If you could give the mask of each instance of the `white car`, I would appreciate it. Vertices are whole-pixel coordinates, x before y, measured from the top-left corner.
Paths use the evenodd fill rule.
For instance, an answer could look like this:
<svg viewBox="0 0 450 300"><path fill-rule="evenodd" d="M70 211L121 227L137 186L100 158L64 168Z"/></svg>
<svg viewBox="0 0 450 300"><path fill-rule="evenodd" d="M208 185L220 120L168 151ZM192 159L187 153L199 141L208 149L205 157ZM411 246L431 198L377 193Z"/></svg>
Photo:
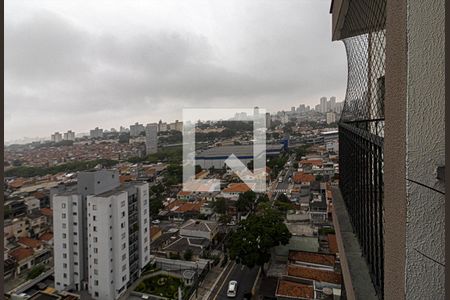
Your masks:
<svg viewBox="0 0 450 300"><path fill-rule="evenodd" d="M228 287L227 296L231 298L232 298L236 297L237 293L237 287L238 289L237 282L238 281L232 280L229 283Z"/></svg>
<svg viewBox="0 0 450 300"><path fill-rule="evenodd" d="M160 224L160 220L156 219L152 221L152 224Z"/></svg>

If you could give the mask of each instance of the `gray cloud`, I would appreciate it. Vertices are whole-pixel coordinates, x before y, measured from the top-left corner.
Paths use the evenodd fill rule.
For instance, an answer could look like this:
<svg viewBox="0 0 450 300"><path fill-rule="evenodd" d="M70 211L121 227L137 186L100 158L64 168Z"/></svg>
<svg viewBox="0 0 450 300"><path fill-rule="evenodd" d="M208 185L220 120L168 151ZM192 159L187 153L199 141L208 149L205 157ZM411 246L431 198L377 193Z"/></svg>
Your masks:
<svg viewBox="0 0 450 300"><path fill-rule="evenodd" d="M135 28L126 34L119 34L109 29L96 30L88 24L75 23L76 18L38 7L20 21L6 20L5 31L5 80L6 140L24 136L49 135L51 131L72 129L86 131L93 126L116 127L138 121L147 123L160 119L180 118L182 106L250 106L257 105L270 109L283 109L302 103L315 104L322 95L343 97L346 77L345 58L342 46L330 43L329 18L325 5L299 1L261 2L248 1L235 18L226 18L215 21L219 29L216 36L206 30L201 33L175 26L164 28Z"/></svg>

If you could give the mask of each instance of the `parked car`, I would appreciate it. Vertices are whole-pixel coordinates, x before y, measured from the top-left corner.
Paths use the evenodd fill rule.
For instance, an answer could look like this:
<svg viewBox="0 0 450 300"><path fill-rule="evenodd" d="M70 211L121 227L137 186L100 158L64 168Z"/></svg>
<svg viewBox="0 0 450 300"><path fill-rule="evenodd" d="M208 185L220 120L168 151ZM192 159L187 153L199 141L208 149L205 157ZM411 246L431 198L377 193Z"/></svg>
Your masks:
<svg viewBox="0 0 450 300"><path fill-rule="evenodd" d="M152 224L160 224L160 220L156 219L152 221Z"/></svg>
<svg viewBox="0 0 450 300"><path fill-rule="evenodd" d="M232 298L236 297L237 293L237 287L238 289L237 282L238 281L232 280L229 283L228 287L227 296L231 298Z"/></svg>

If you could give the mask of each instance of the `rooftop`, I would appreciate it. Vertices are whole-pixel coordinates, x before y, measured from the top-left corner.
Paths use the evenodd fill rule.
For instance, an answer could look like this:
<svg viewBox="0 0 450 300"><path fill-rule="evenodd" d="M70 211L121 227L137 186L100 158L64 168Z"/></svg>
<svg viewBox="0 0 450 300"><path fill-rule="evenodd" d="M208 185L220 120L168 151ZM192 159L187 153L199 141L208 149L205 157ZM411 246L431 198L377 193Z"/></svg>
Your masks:
<svg viewBox="0 0 450 300"><path fill-rule="evenodd" d="M314 288L311 286L299 283L286 280L279 280L277 289L276 294L277 297L285 297L299 299L314 299Z"/></svg>
<svg viewBox="0 0 450 300"><path fill-rule="evenodd" d="M198 231L210 232L215 230L218 226L217 222L211 221L189 219L191 220L186 221L180 228L181 229L187 230Z"/></svg>
<svg viewBox="0 0 450 300"><path fill-rule="evenodd" d="M13 257L19 262L30 257L34 254L34 251L30 248L19 247L15 249L11 251L10 251L9 255L12 257Z"/></svg>
<svg viewBox="0 0 450 300"><path fill-rule="evenodd" d="M21 237L18 239L18 243L31 248L37 248L41 247L42 244L41 243L39 240L33 239L26 237Z"/></svg>
<svg viewBox="0 0 450 300"><path fill-rule="evenodd" d="M338 246L337 244L336 235L334 234L328 234L327 237L328 242L329 246L329 249L330 253L335 254L339 252Z"/></svg>
<svg viewBox="0 0 450 300"><path fill-rule="evenodd" d="M336 259L335 255L331 254L316 253L312 252L302 251L295 251L291 250L290 252L289 250L289 260L294 261L309 263L328 266L334 267L336 260Z"/></svg>
<svg viewBox="0 0 450 300"><path fill-rule="evenodd" d="M243 183L231 183L224 190L223 188L223 192L228 193L242 193L246 192L250 190L250 188L247 184Z"/></svg>
<svg viewBox="0 0 450 300"><path fill-rule="evenodd" d="M288 265L287 272L289 276L313 280L321 282L324 282L336 284L342 284L342 274L332 271L322 270L314 268L305 267L292 265Z"/></svg>

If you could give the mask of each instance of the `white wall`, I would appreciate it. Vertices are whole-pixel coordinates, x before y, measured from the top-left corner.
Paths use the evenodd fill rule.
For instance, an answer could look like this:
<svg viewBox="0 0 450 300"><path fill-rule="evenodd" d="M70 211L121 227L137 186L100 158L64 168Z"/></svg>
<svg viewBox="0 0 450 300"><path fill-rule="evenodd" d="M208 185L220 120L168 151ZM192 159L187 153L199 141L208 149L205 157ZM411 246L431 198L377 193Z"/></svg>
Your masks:
<svg viewBox="0 0 450 300"><path fill-rule="evenodd" d="M445 0L416 1L408 0L407 5L408 77L407 88L407 124L406 149L407 155L406 166L407 188L406 259L406 299L444 299L444 272L445 256L444 237L445 215L445 196L433 190L444 191L444 183L436 179L436 167L445 165L445 154L444 95L445 91L444 84L445 63L444 58L444 36Z"/></svg>

